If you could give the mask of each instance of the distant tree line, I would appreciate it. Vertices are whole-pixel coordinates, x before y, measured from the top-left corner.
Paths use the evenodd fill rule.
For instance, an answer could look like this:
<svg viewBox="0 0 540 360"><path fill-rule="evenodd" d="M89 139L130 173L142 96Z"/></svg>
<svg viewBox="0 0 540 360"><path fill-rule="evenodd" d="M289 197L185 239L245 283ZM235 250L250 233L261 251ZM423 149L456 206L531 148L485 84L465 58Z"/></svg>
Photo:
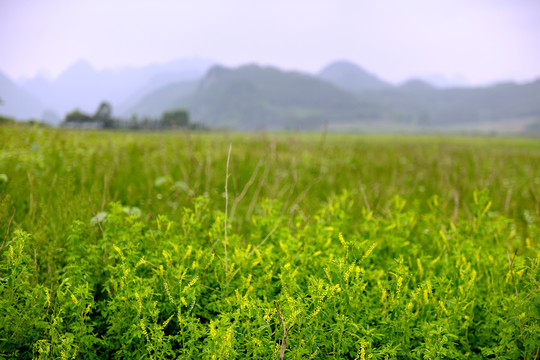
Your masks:
<svg viewBox="0 0 540 360"><path fill-rule="evenodd" d="M145 117L141 119L134 115L128 120L118 119L112 117L112 107L108 102L104 101L99 106L94 115L90 115L77 110L67 114L62 126L66 127L89 128L118 129L146 129L150 130L171 129L187 129L192 130L199 129L207 129L203 126L195 123L191 123L189 117L189 112L184 109L171 110L163 113L160 119Z"/></svg>

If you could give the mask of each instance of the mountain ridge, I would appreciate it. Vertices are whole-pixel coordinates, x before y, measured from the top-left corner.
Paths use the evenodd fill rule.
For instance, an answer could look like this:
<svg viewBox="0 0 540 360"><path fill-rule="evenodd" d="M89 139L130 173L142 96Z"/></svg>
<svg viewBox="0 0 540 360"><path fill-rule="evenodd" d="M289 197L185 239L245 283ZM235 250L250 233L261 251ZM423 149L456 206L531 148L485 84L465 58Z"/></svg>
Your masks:
<svg viewBox="0 0 540 360"><path fill-rule="evenodd" d="M392 86L392 85L367 71L358 65L352 62L344 60L339 60L331 63L324 67L317 75L319 77L345 90L353 92L358 92L385 89Z"/></svg>
<svg viewBox="0 0 540 360"><path fill-rule="evenodd" d="M396 86L386 84L355 92L348 91L337 84L309 74L250 64L234 68L219 66L212 67L191 91L182 94L182 100L169 102L168 108L187 108L195 119L212 126L226 126L238 129L265 127L270 128L298 127L307 129L319 126L324 122L333 123L343 122L360 124L365 123L389 122L398 124L430 127L437 126L451 126L470 123L492 122L527 117L540 119L540 88L531 83L523 84L500 84L476 88L439 88L419 79L413 79ZM160 112L154 108L153 114Z"/></svg>
<svg viewBox="0 0 540 360"><path fill-rule="evenodd" d="M13 93L26 100L28 105L12 108L1 106L0 111L15 117L28 117L30 108L34 118L47 109L63 113L77 109L93 113L101 101L108 101L122 118L130 118L134 113L140 117L159 117L165 111L183 108L190 110L193 119L211 126L245 130L258 128L277 129L290 128L313 129L326 122L330 124L338 123L365 124L394 123L403 126L413 125L426 127L506 121L525 118L540 121L540 80L527 83L504 83L480 87L438 87L420 78L413 78L403 83L395 85L385 81L356 64L343 60L332 62L315 74L298 71L288 71L272 66L249 64L236 67L228 67L190 59L146 66L144 71L139 68L106 69L98 71L85 61L78 61L52 82L41 76L28 79L20 87L4 75L4 84L9 84L9 96L1 95L6 101ZM28 90L42 94L41 104ZM60 97L66 102L60 106L52 99ZM49 112L47 118L58 118Z"/></svg>
<svg viewBox="0 0 540 360"><path fill-rule="evenodd" d="M45 106L37 99L29 93L20 87L6 75L0 72L0 98L2 101L0 105L0 114L9 116L13 116L13 114L17 114L17 117L23 119L36 119L40 118L45 110Z"/></svg>
<svg viewBox="0 0 540 360"><path fill-rule="evenodd" d="M147 93L176 80L192 80L203 76L207 69L216 62L212 60L193 58L175 60L162 64L152 64L141 67L126 67L98 70L85 60L80 60L71 65L55 79L51 81L47 80L41 76L27 79L18 85L28 92L38 98L49 107L60 113L64 114L75 109L79 109L86 112L93 112L102 101L108 101L116 108L121 108L124 103L134 102L134 97L141 96L140 91ZM152 80L164 74L169 74L170 80L163 80L152 86Z"/></svg>

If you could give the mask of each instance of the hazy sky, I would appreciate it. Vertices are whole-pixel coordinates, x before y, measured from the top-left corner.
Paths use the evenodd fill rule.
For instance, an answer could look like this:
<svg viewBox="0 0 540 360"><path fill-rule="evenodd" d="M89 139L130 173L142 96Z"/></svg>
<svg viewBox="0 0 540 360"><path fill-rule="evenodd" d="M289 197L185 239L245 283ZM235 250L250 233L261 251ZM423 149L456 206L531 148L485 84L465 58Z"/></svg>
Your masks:
<svg viewBox="0 0 540 360"><path fill-rule="evenodd" d="M0 70L13 78L32 75L42 70L56 76L72 63L85 58L97 69L129 65L136 66L193 56L213 59L226 65L236 65L252 62L274 65L284 68L315 72L334 59L349 59L387 80L398 82L413 76L439 74L449 77L460 75L475 84L511 79L522 81L540 77L540 0L231 0L0 0Z"/></svg>

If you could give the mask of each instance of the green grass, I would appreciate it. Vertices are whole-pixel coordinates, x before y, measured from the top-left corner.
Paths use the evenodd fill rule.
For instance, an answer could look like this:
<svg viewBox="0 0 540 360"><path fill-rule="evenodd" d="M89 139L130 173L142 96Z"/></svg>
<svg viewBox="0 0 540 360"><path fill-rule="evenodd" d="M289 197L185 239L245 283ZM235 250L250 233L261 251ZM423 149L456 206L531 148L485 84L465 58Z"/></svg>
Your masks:
<svg viewBox="0 0 540 360"><path fill-rule="evenodd" d="M274 301L289 329L285 358L527 358L534 359L540 340L539 247L540 144L533 139L413 136L354 136L329 134L137 133L56 130L0 126L0 236L7 234L0 253L0 358L278 358L284 331ZM232 143L229 171L227 252L224 245L226 157Z"/></svg>

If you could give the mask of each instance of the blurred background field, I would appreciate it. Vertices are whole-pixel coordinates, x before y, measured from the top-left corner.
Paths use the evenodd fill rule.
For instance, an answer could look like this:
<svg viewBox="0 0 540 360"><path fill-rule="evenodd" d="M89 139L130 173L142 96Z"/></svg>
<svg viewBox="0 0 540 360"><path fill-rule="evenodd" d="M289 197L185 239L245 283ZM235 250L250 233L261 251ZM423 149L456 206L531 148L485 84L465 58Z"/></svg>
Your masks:
<svg viewBox="0 0 540 360"><path fill-rule="evenodd" d="M250 221L257 203L264 199L279 200L283 213L310 221L314 212L333 195L349 192L354 200L352 216L360 214L364 208L384 215L393 197L399 195L412 205L428 210L428 199L438 195L443 212L453 219L470 217L468 205L476 189L486 190L492 200L492 210L517 221L520 231L526 231L526 215L538 217L540 190L540 142L528 138L365 135L273 133L192 133L188 132L150 133L83 131L13 126L0 126L0 173L4 175L0 186L2 219L9 219L15 210L13 223L31 232L39 242L63 237L74 219L89 220L113 201L139 209L147 219L154 219L159 213L175 220L183 207L189 207L197 196L207 197L214 209L225 210L224 188L228 147L232 145L229 182L230 216L234 228L241 232L249 232ZM4 221L0 229L5 233L8 222Z"/></svg>

